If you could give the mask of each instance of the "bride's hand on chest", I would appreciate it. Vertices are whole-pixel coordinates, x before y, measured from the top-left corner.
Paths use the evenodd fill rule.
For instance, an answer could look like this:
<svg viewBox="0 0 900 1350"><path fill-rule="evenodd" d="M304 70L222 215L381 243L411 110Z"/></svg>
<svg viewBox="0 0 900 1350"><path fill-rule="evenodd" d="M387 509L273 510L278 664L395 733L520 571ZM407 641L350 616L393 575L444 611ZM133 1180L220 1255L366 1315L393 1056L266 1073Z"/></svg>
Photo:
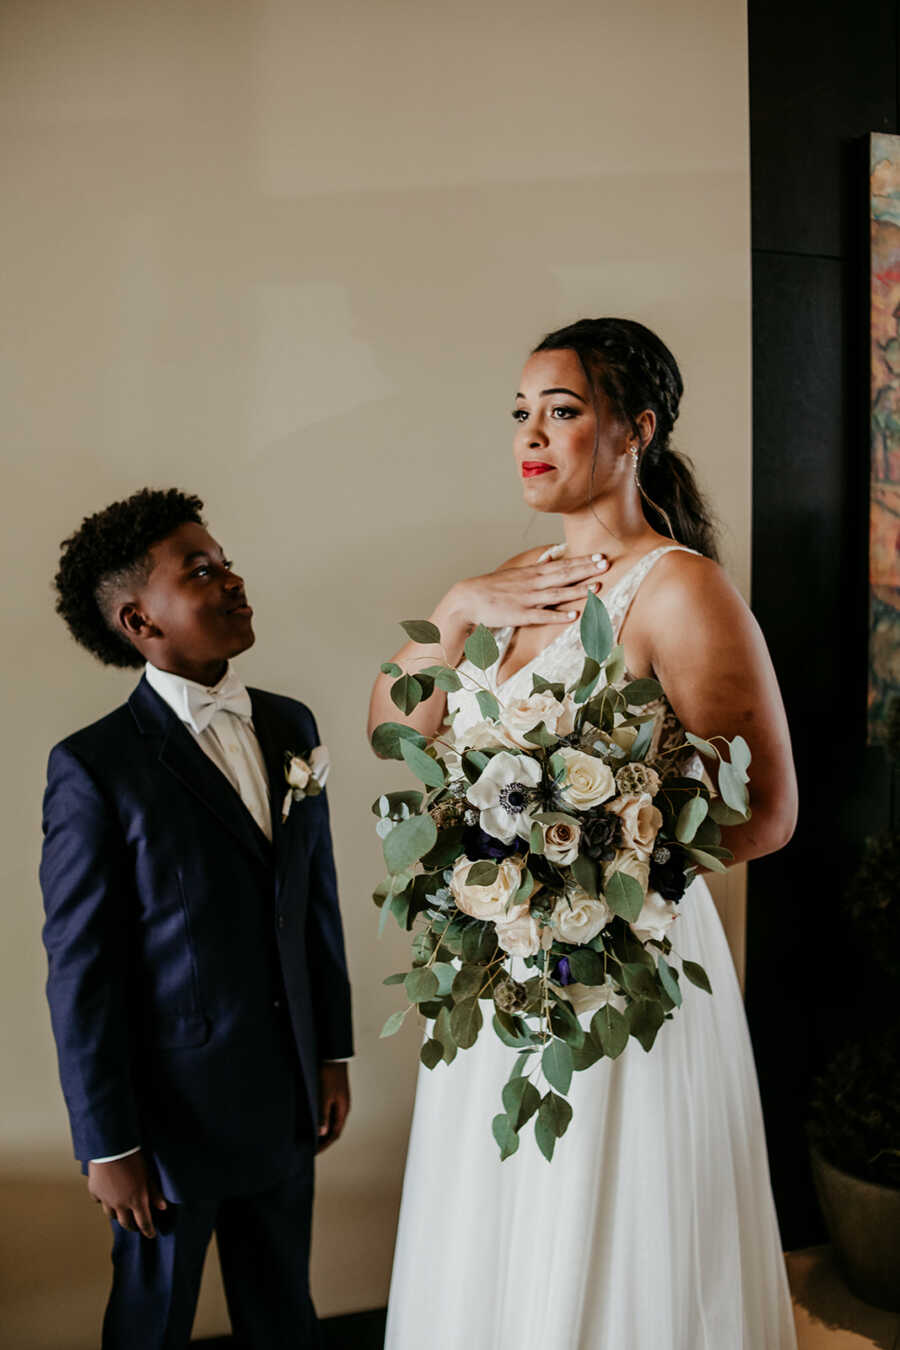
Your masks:
<svg viewBox="0 0 900 1350"><path fill-rule="evenodd" d="M510 560L494 571L460 581L450 588L439 607L450 617L471 627L481 624L487 627L545 627L548 632L572 621L582 611L590 585L596 586L609 565L601 554L537 562L541 549L533 549Z"/></svg>

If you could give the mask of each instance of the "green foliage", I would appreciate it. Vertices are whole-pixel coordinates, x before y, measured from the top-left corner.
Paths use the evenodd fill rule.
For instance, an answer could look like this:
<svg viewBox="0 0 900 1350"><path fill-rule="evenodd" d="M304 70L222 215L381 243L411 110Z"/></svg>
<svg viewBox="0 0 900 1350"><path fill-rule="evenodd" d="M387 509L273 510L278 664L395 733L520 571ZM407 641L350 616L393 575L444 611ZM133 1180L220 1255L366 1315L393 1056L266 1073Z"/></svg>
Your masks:
<svg viewBox="0 0 900 1350"><path fill-rule="evenodd" d="M461 1049L468 1049L474 1044L483 1023L483 1019L479 1002L474 998L469 998L455 1004L450 1014L450 1028L455 1044Z"/></svg>
<svg viewBox="0 0 900 1350"><path fill-rule="evenodd" d="M420 1051L420 1060L429 1070L433 1070L443 1059L443 1048L438 1040L432 1038L425 1041Z"/></svg>
<svg viewBox="0 0 900 1350"><path fill-rule="evenodd" d="M682 960L682 969L685 976L689 981L699 988L711 995L712 991L708 976L702 966L694 962L687 960Z"/></svg>
<svg viewBox="0 0 900 1350"><path fill-rule="evenodd" d="M660 1003L641 999L630 1004L626 1010L626 1019L628 1023L630 1035L636 1038L646 1052L650 1051L665 1018L664 1011Z"/></svg>
<svg viewBox="0 0 900 1350"><path fill-rule="evenodd" d="M565 1041L554 1038L546 1046L541 1059L541 1067L547 1081L563 1095L568 1092L573 1072L572 1050Z"/></svg>
<svg viewBox="0 0 900 1350"><path fill-rule="evenodd" d="M401 622L401 626L414 643L425 645L439 645L441 641L441 635L439 630L432 622L425 620L407 620Z"/></svg>
<svg viewBox="0 0 900 1350"><path fill-rule="evenodd" d="M498 720L500 716L500 708L497 700L493 693L487 690L479 690L476 694L476 699L483 717L487 720Z"/></svg>
<svg viewBox="0 0 900 1350"><path fill-rule="evenodd" d="M604 896L612 912L630 923L637 919L643 907L644 893L640 883L633 877L621 871L613 872L607 879L604 888Z"/></svg>
<svg viewBox="0 0 900 1350"><path fill-rule="evenodd" d="M815 1083L809 1125L810 1138L828 1161L845 1172L876 1184L900 1188L900 1032L895 1029L886 1037L870 1036L863 1042L842 1047Z"/></svg>
<svg viewBox="0 0 900 1350"><path fill-rule="evenodd" d="M430 817L426 815L416 815L398 823L383 841L383 850L386 864L390 873L397 873L412 866L433 847L437 839L437 829Z"/></svg>
<svg viewBox="0 0 900 1350"><path fill-rule="evenodd" d="M603 665L613 648L613 631L606 607L594 592L589 590L580 623L580 635L583 647L587 656L599 665Z"/></svg>
<svg viewBox="0 0 900 1350"><path fill-rule="evenodd" d="M626 1047L629 1036L629 1025L624 1015L608 1003L595 1013L591 1023L591 1035L606 1056L613 1060L617 1058Z"/></svg>
<svg viewBox="0 0 900 1350"><path fill-rule="evenodd" d="M444 771L435 759L411 741L404 740L400 742L401 755L414 774L428 786L433 787L443 787L446 783L446 777Z"/></svg>
<svg viewBox="0 0 900 1350"><path fill-rule="evenodd" d="M479 670L487 670L498 660L499 650L492 633L484 625L479 624L468 637L464 646L465 657Z"/></svg>
<svg viewBox="0 0 900 1350"><path fill-rule="evenodd" d="M516 1152L519 1146L519 1138L508 1117L505 1113L500 1113L493 1118L492 1129L494 1137L500 1149L500 1156L503 1161Z"/></svg>
<svg viewBox="0 0 900 1350"><path fill-rule="evenodd" d="M423 686L416 677L403 673L391 686L390 694L392 700L400 710L406 714L411 713L422 700L424 693Z"/></svg>

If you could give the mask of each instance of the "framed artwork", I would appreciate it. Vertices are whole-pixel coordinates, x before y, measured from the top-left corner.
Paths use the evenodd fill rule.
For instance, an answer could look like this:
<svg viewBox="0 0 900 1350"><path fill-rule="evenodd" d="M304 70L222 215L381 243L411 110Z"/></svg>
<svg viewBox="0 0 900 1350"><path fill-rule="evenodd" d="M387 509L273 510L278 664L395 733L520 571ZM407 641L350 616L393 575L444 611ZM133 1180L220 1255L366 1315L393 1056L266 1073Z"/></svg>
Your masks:
<svg viewBox="0 0 900 1350"><path fill-rule="evenodd" d="M880 743L885 737L887 716L893 700L900 697L900 136L874 133L870 137L870 429L871 452L870 487L868 744Z"/></svg>

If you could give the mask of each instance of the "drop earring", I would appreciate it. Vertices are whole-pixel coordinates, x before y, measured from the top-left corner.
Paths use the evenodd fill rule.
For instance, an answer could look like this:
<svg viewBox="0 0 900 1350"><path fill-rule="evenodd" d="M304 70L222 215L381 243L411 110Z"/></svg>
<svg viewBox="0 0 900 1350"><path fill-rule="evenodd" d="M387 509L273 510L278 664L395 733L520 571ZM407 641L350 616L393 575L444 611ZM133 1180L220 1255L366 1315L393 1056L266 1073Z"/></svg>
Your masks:
<svg viewBox="0 0 900 1350"><path fill-rule="evenodd" d="M636 445L631 445L629 448L629 452L632 458L634 476L636 483L639 479L639 453Z"/></svg>

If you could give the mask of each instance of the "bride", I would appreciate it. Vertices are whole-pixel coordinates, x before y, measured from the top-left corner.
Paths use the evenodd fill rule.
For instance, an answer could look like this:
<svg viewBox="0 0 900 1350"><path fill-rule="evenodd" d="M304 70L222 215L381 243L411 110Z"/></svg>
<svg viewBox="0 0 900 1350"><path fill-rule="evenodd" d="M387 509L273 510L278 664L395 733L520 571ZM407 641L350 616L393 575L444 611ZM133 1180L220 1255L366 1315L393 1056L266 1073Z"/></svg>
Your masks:
<svg viewBox="0 0 900 1350"><path fill-rule="evenodd" d="M603 1059L572 1081L572 1124L549 1166L526 1130L516 1155L502 1163L489 1128L512 1052L488 1032L450 1064L419 1072L388 1313L386 1350L739 1350L795 1350L795 1335L769 1175L756 1077L740 992L722 929L705 880L698 876L684 893L670 937L676 950L704 965L715 997L690 988L678 1017L666 1024L649 1056L633 1040L618 1060ZM506 700L530 694L534 669L547 679L572 681L584 664L578 622L589 589L600 594L625 653L630 678L656 677L666 692L657 709L659 734L743 735L751 747L752 820L722 832L737 861L761 856L785 845L796 822L796 786L783 707L763 636L746 606L717 563L711 520L686 460L668 445L683 388L676 360L658 337L637 322L609 318L581 321L546 337L526 362L514 404L514 456L527 504L561 519L564 544L527 550L490 573L453 584L430 616L442 633L443 650L408 643L393 659L407 672L442 660L480 679L462 658L466 636L479 622L494 629L500 656L486 677L495 694ZM428 737L451 711L458 729L481 719L470 679L446 698L438 690L404 720ZM373 690L369 728L399 717L383 675Z"/></svg>

